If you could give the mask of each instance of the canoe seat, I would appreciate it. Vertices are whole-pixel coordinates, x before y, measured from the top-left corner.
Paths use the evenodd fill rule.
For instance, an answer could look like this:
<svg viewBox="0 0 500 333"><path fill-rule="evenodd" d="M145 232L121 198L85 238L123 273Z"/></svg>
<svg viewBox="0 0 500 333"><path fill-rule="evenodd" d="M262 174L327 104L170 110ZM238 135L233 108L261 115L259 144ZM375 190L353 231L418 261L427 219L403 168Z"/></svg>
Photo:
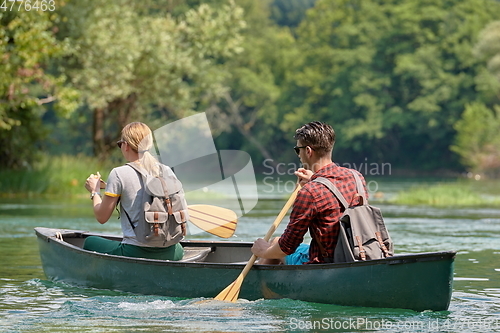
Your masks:
<svg viewBox="0 0 500 333"><path fill-rule="evenodd" d="M208 254L212 252L212 248L210 247L185 247L184 250L184 255L182 259L179 261L184 262L197 262L204 261L208 255Z"/></svg>

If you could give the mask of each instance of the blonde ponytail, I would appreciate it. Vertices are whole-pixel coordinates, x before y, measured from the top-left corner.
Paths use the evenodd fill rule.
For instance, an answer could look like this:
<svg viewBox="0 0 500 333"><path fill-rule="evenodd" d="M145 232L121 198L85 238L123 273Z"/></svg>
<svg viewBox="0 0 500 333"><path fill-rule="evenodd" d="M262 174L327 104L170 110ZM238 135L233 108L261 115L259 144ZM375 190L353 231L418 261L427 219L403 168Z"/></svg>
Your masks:
<svg viewBox="0 0 500 333"><path fill-rule="evenodd" d="M122 130L122 140L126 141L134 151L139 154L139 162L142 168L152 176L159 176L160 172L159 164L156 158L151 154L150 149L153 149L153 138L152 133L149 127L143 123L139 122L134 122L125 126Z"/></svg>
<svg viewBox="0 0 500 333"><path fill-rule="evenodd" d="M159 165L157 160L149 151L145 151L139 161L140 161L141 166L151 175L157 178L160 174L160 170Z"/></svg>

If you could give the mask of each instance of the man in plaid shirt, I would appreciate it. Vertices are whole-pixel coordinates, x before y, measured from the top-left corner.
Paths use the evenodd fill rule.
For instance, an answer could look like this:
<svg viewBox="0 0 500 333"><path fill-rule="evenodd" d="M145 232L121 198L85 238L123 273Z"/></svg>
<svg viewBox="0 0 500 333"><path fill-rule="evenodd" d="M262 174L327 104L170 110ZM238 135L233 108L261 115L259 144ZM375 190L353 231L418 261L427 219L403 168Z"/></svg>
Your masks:
<svg viewBox="0 0 500 333"><path fill-rule="evenodd" d="M339 220L345 210L338 200L326 186L317 182L309 181L319 177L324 177L332 181L352 207L359 204L355 180L349 169L339 166L332 162L331 157L335 140L335 133L332 127L320 122L311 122L297 129L294 137L298 142L294 148L303 166L295 172L303 186L300 190L294 203L289 222L283 234L270 242L260 239L255 240L252 251L260 259L258 263L265 264L279 263L292 264L306 264L330 262L338 239L339 225ZM311 245L301 244L308 230L312 238ZM363 176L359 174L366 192L366 184Z"/></svg>

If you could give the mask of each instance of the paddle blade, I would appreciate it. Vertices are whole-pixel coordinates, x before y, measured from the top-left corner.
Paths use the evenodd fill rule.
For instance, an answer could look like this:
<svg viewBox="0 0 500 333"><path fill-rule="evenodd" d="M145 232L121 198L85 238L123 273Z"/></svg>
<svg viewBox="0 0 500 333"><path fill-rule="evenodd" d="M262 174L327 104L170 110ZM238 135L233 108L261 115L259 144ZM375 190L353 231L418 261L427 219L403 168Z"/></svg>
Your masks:
<svg viewBox="0 0 500 333"><path fill-rule="evenodd" d="M224 238L229 238L234 234L237 224L237 216L235 212L225 208L209 205L189 205L188 209L190 217L190 221L199 228L216 236Z"/></svg>
<svg viewBox="0 0 500 333"><path fill-rule="evenodd" d="M236 302L238 298L242 283L244 279L244 277L241 273L236 280L229 285L214 298L216 300L221 301L232 302Z"/></svg>

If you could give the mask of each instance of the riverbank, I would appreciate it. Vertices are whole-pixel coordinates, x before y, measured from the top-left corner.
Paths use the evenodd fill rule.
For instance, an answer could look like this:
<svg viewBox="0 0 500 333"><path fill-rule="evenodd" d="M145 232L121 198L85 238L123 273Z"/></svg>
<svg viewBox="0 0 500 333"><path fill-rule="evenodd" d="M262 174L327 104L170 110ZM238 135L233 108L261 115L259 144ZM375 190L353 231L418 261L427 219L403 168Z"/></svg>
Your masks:
<svg viewBox="0 0 500 333"><path fill-rule="evenodd" d="M500 206L500 191L498 186L492 188L491 182L459 179L454 182L439 183L432 185L425 184L413 187L407 190L399 192L396 196L389 201L390 203L404 205L425 205L439 207L489 207Z"/></svg>
<svg viewBox="0 0 500 333"><path fill-rule="evenodd" d="M44 155L40 162L34 164L31 168L23 170L0 170L0 197L59 197L63 196L68 197L87 195L84 189L84 183L89 174L99 172L103 175L108 175L113 166L109 163L103 163L95 158L82 155L71 156L67 155L55 156Z"/></svg>
<svg viewBox="0 0 500 333"><path fill-rule="evenodd" d="M440 207L476 207L486 206L491 207L500 206L500 180L489 180L459 175L452 177L435 177L429 178L426 174L420 177L412 176L403 177L391 174L390 176L378 177L367 177L368 190L372 201L401 205L426 205ZM121 163L108 161L104 162L100 161L96 158L83 155L69 156L70 155L53 156L45 155L40 162L25 170L0 170L0 197L15 198L35 197L48 198L77 198L86 196L87 192L84 188L84 183L89 174L99 172L106 178L112 168ZM411 182L413 186L398 186L398 191L389 196L380 191L378 183L398 183L402 180L404 182ZM257 181L265 185L269 185L269 177L257 174ZM295 181L295 177L286 175L292 186ZM275 181L275 177L270 177ZM285 181L280 178L281 182Z"/></svg>

